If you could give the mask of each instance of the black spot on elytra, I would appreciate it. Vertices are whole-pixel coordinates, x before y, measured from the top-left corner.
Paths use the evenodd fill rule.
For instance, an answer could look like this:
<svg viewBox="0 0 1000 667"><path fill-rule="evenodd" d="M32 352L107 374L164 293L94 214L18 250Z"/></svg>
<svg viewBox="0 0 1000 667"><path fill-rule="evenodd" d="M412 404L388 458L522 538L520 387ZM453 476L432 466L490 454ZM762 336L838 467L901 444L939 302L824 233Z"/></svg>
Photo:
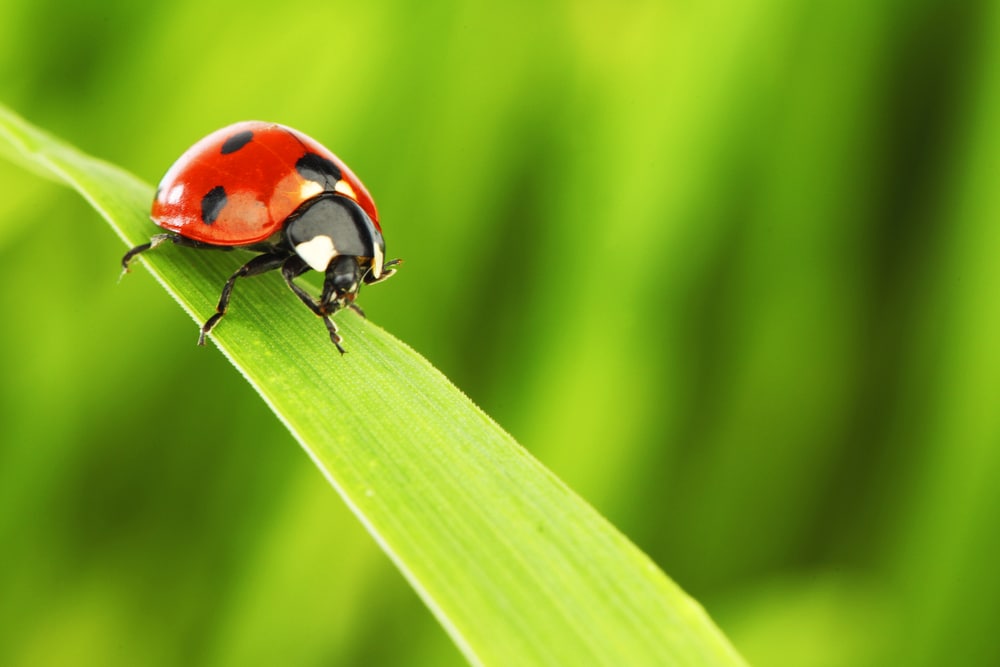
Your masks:
<svg viewBox="0 0 1000 667"><path fill-rule="evenodd" d="M342 177L340 169L331 161L317 154L309 152L302 156L296 163L296 171L304 178L319 183L328 191L332 191L336 183Z"/></svg>
<svg viewBox="0 0 1000 667"><path fill-rule="evenodd" d="M221 148L221 154L225 155L233 153L239 150L249 143L253 137L253 132L249 130L244 130L246 131L239 132L226 139Z"/></svg>
<svg viewBox="0 0 1000 667"><path fill-rule="evenodd" d="M227 202L227 196L223 186L216 186L203 197L201 203L201 216L204 223L210 225L215 222Z"/></svg>

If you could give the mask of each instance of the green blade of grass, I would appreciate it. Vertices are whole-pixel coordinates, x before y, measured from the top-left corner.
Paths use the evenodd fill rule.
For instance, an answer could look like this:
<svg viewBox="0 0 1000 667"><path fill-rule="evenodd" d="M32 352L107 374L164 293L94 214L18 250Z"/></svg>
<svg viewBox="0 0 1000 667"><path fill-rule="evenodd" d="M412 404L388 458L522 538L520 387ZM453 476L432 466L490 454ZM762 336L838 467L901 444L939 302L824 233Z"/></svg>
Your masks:
<svg viewBox="0 0 1000 667"><path fill-rule="evenodd" d="M533 458L423 358L378 327L350 313L337 317L351 352L342 358L332 347L320 322L276 279L251 278L238 286L238 305L216 330L213 340L274 411L419 594L472 663L488 665L740 665L743 661L703 611L619 532ZM0 106L0 151L36 171L47 172L80 192L128 244L144 242L155 230L147 215L152 187L118 168L85 155L42 132ZM212 253L165 247L142 258L157 279L198 323L213 312L220 287L241 259L230 253ZM118 267L108 266L110 280Z"/></svg>

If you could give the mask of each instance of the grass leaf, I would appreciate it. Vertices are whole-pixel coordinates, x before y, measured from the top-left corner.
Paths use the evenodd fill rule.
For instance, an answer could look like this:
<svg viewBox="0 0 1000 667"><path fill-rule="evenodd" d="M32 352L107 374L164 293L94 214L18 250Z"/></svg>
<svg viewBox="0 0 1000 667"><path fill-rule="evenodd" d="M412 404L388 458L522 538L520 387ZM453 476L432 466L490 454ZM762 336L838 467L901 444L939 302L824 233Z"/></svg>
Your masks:
<svg viewBox="0 0 1000 667"><path fill-rule="evenodd" d="M744 663L697 603L685 595L638 549L532 457L423 358L377 326L348 312L338 317L349 353L342 358L331 346L321 322L301 306L276 275L239 282L230 313L211 338L273 410L428 605L472 663L494 665L736 665ZM155 230L147 215L153 188L126 172L81 153L38 130L0 106L0 151L32 170L65 182L82 194L128 244L144 242ZM222 283L241 261L240 253L201 252L169 246L143 256L141 261L199 324L213 311ZM404 266L396 280L407 280Z"/></svg>

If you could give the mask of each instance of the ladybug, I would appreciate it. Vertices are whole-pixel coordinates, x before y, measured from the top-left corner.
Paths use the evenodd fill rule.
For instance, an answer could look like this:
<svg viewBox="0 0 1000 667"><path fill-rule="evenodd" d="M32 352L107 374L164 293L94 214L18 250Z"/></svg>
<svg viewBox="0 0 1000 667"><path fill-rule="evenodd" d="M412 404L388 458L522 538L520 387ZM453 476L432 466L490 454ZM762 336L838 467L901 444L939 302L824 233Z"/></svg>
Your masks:
<svg viewBox="0 0 1000 667"><path fill-rule="evenodd" d="M236 279L279 269L290 290L315 314L323 319L333 343L343 355L342 339L330 316L346 306L364 316L355 299L362 284L378 283L393 275L400 260L385 261L385 246L374 201L363 184L337 156L305 134L278 124L247 120L218 130L193 145L167 170L156 191L151 212L152 221L167 231L128 251L121 260L125 272L134 256L167 242L192 248L226 250L241 248L259 253L235 272L225 284L215 313L200 327L199 346L226 313ZM293 280L310 269L325 273L324 287L318 300Z"/></svg>

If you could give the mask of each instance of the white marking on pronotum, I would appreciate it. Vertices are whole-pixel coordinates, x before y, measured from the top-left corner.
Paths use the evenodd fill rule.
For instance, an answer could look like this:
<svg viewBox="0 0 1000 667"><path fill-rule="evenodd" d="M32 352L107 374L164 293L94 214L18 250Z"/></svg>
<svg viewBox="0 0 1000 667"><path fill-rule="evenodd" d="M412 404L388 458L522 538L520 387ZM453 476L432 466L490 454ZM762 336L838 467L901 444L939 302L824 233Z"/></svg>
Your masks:
<svg viewBox="0 0 1000 667"><path fill-rule="evenodd" d="M372 269L375 279L381 278L383 272L384 258L383 252L377 243L373 243L373 248Z"/></svg>
<svg viewBox="0 0 1000 667"><path fill-rule="evenodd" d="M320 272L325 272L333 258L339 254L336 249L331 238L325 235L318 235L308 241L299 244L295 246L295 252L314 270Z"/></svg>
<svg viewBox="0 0 1000 667"><path fill-rule="evenodd" d="M344 179L342 179L337 181L334 187L334 191L348 197L349 198L356 201L357 195L352 186Z"/></svg>
<svg viewBox="0 0 1000 667"><path fill-rule="evenodd" d="M299 196L303 201L319 194L324 191L324 186L312 180L303 180L299 187L300 191Z"/></svg>

